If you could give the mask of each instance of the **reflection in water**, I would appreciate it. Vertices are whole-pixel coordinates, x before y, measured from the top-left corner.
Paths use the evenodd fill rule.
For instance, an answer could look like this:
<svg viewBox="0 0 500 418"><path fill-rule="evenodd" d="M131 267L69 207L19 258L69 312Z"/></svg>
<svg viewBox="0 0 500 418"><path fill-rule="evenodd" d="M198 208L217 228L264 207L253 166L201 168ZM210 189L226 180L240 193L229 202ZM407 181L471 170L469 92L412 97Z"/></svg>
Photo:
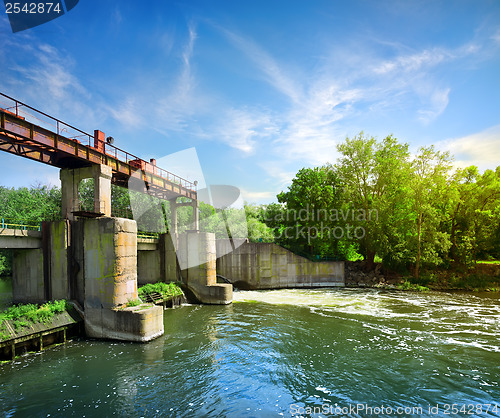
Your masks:
<svg viewBox="0 0 500 418"><path fill-rule="evenodd" d="M187 306L165 312L165 335L149 344L115 343L100 341L74 342L0 367L0 411L9 416L96 416L254 416L290 416L290 406L344 406L361 403L373 406L409 407L451 403L491 403L499 399L500 306L498 295L381 292L377 291L323 290L235 292L235 304L227 306Z"/></svg>
<svg viewBox="0 0 500 418"><path fill-rule="evenodd" d="M12 279L10 278L0 278L0 311L5 309L11 305L12 303Z"/></svg>

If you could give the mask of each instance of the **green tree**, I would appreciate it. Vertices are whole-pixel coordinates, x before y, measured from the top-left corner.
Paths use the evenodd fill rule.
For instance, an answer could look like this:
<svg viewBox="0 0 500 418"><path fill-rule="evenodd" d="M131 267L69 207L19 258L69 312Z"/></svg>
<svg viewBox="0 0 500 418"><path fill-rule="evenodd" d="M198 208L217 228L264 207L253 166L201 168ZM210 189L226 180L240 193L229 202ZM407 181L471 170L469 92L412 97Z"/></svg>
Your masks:
<svg viewBox="0 0 500 418"><path fill-rule="evenodd" d="M277 197L279 204L269 205L265 213L266 224L274 230L274 234L280 244L294 251L311 255L333 256L338 254L338 241L333 237L332 230L337 224L336 220L332 218L332 210L339 210L342 200L342 187L337 174L331 166L313 168L304 168L299 171L286 192L279 193Z"/></svg>
<svg viewBox="0 0 500 418"><path fill-rule="evenodd" d="M345 198L350 204L351 213L357 215L349 217L355 226L361 227L366 232L360 242L360 246L367 262L368 270L373 267L375 254L399 261L404 259L404 243L407 238L405 226L409 216L409 191L408 187L409 159L408 144L401 144L391 134L378 143L375 138L365 136L362 132L353 139L346 138L345 142L338 145L338 150L341 155L338 162L335 166L344 187Z"/></svg>
<svg viewBox="0 0 500 418"><path fill-rule="evenodd" d="M442 152L435 150L433 146L420 148L412 163L412 175L411 186L413 193L413 199L414 227L415 233L413 238L410 242L415 254L415 276L418 280L422 262L438 264L442 261L442 256L447 253L451 245L449 234L441 229L441 224L445 219L447 205L451 196L450 191L451 178L449 175L452 159L449 152Z"/></svg>

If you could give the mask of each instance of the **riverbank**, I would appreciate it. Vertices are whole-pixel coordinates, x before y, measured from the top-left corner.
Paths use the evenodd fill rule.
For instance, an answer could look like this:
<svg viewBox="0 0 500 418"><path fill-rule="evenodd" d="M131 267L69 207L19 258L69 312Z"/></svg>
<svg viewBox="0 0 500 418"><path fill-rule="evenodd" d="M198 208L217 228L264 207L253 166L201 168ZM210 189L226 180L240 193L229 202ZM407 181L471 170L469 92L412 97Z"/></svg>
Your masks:
<svg viewBox="0 0 500 418"><path fill-rule="evenodd" d="M345 262L345 279L346 287L353 288L376 288L394 290L424 290L447 291L457 290L466 291L500 291L500 264L492 263L477 263L473 268L467 269L456 268L427 270L422 271L419 280L408 274L402 274L383 267L381 263L376 263L374 269L367 271L365 262Z"/></svg>

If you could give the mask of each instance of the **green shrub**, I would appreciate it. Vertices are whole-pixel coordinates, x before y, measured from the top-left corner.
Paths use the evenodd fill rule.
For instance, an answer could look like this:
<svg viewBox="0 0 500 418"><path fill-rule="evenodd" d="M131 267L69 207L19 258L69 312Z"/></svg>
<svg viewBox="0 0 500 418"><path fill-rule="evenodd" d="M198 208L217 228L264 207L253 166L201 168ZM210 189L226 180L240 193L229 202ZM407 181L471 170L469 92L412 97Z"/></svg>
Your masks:
<svg viewBox="0 0 500 418"><path fill-rule="evenodd" d="M181 288L177 284L173 283L168 283L158 282L160 283L148 284L143 286L138 289L138 293L139 297L143 298L148 294L155 293L159 293L165 297L170 297L183 295Z"/></svg>

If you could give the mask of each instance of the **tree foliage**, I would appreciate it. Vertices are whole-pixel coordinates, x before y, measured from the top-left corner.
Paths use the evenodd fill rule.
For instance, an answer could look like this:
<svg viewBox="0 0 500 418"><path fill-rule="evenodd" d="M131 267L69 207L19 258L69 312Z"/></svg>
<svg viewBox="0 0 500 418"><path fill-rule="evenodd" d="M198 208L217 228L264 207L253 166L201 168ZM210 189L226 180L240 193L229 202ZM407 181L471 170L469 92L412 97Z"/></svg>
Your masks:
<svg viewBox="0 0 500 418"><path fill-rule="evenodd" d="M480 174L475 166L453 170L451 154L429 147L420 148L414 156L410 154L408 144L399 142L392 134L381 140L361 134L338 145L339 157L338 162L321 167L300 169L287 190L277 195L278 203L267 205L264 221L273 230L278 243L297 252L306 252L315 257L327 256L352 260L362 255L369 269L377 255L384 264L393 268L409 269L418 277L423 266L459 264L467 267L479 259L500 259L500 167ZM331 230L364 231L359 234L330 235L322 233L321 227L327 225ZM298 231L305 227L307 234L285 235L294 228Z"/></svg>

